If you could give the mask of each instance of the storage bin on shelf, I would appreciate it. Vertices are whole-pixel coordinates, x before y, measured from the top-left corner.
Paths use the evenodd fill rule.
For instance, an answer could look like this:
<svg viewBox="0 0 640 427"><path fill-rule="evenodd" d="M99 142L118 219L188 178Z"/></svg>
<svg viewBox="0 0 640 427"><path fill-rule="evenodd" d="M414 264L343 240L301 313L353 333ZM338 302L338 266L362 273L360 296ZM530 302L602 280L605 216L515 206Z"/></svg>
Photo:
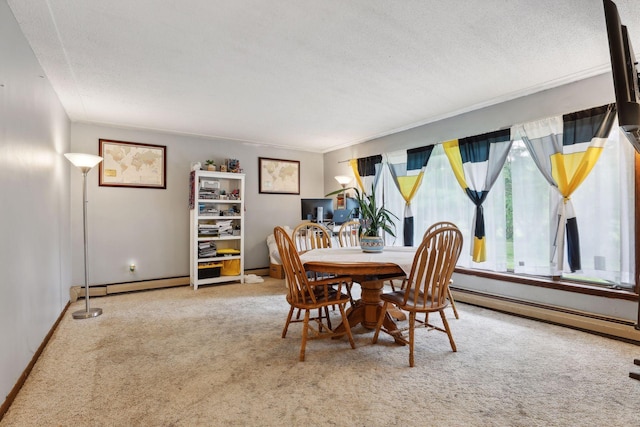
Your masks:
<svg viewBox="0 0 640 427"><path fill-rule="evenodd" d="M234 276L240 274L240 270L241 264L240 259L231 259L227 260L222 260L222 266L221 275L226 276ZM218 250L218 255L227 256L236 256L240 254L240 251L236 249L226 248Z"/></svg>
<svg viewBox="0 0 640 427"><path fill-rule="evenodd" d="M223 263L217 262L209 262L205 263L198 263L198 280L220 277L223 267Z"/></svg>

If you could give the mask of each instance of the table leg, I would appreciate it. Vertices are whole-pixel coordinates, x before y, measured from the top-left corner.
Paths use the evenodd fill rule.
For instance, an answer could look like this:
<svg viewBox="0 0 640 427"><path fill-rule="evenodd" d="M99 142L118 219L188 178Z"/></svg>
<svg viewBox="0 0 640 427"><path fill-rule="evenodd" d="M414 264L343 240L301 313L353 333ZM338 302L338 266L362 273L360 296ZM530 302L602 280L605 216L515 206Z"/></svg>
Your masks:
<svg viewBox="0 0 640 427"><path fill-rule="evenodd" d="M352 328L359 324L368 329L375 329L380 312L382 309L382 302L380 299L380 295L382 287L380 282L380 287L374 284L379 282L377 282L367 282L361 283L362 289L362 298L347 310L347 317L350 327ZM387 311L382 325L389 331L394 331L398 329L396 324L391 314ZM345 328L343 322L334 330L337 332L343 332ZM405 345L404 342L394 339L398 344Z"/></svg>

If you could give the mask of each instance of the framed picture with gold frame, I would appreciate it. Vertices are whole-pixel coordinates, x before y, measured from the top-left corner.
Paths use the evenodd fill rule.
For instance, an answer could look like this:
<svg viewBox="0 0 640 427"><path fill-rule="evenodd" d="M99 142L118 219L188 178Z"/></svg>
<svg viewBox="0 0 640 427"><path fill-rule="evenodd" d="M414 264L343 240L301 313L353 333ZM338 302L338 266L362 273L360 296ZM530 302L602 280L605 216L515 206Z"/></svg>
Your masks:
<svg viewBox="0 0 640 427"><path fill-rule="evenodd" d="M104 159L99 165L99 186L120 187L166 189L166 146L104 139L99 139L99 155Z"/></svg>

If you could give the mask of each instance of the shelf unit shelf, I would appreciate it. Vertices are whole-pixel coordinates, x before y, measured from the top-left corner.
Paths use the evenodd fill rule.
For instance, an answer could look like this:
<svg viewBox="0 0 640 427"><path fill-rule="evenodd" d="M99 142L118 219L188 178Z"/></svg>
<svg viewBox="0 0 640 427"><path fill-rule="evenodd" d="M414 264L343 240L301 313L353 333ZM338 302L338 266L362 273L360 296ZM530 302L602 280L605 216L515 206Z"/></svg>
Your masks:
<svg viewBox="0 0 640 427"><path fill-rule="evenodd" d="M203 241L213 241L234 240L239 240L243 238L239 236L219 236L213 237L215 236L208 237L204 237L200 236L196 239L200 242Z"/></svg>
<svg viewBox="0 0 640 427"><path fill-rule="evenodd" d="M245 218L244 207L245 175L238 173L199 171L192 171L191 181L190 230L190 284L195 290L200 286L235 281L244 282L244 236ZM214 235L203 235L201 229L216 230ZM233 251L233 254L216 254L221 250ZM200 197L205 193L210 197ZM203 211L212 213L202 214Z"/></svg>

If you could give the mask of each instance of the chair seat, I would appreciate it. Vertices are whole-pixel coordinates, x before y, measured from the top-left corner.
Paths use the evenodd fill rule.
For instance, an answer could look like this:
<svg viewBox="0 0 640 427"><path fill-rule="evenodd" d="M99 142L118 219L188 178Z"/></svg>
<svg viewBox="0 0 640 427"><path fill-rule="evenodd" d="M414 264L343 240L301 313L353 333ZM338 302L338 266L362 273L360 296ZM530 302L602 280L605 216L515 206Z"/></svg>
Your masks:
<svg viewBox="0 0 640 427"><path fill-rule="evenodd" d="M341 292L339 295L335 289L329 288L330 290L329 295L325 295L322 289L318 291L314 291L316 300L314 303L310 296L306 297L305 301L292 301L288 296L287 298L288 302L294 307L302 309L315 308L337 304L347 303L351 300L348 295Z"/></svg>
<svg viewBox="0 0 640 427"><path fill-rule="evenodd" d="M405 296L405 292L404 290L381 294L381 300L391 303L395 305L402 310L420 312L436 311L444 308L448 306L448 301L445 300L444 304L434 306L432 301L430 299L430 294L425 302L424 293L420 292L417 299L415 299L413 293L409 293L406 306L404 300Z"/></svg>

